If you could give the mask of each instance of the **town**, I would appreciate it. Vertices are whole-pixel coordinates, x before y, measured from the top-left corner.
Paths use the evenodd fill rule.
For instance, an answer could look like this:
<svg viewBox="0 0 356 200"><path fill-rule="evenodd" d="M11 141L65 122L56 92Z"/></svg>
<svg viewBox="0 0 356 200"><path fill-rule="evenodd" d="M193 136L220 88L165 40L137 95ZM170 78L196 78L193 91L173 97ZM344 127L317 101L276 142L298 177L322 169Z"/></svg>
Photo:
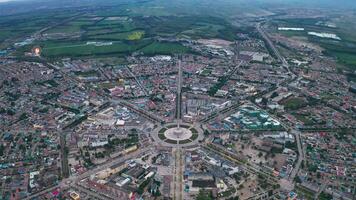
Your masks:
<svg viewBox="0 0 356 200"><path fill-rule="evenodd" d="M154 31L158 19L165 23L164 15L155 18L113 14L105 10L98 12L82 9L64 20L58 15L58 22L28 36L2 42L0 56L0 199L74 199L98 199L102 200L141 199L205 200L214 199L338 199L351 200L355 198L356 94L355 68L342 68L337 59L326 54L319 45L299 37L338 41L344 41L343 35L312 31L311 26L332 26L326 18L311 25L293 19L300 11L293 10L275 17L263 16L245 17L241 23L250 24L233 31L232 39L213 34L220 31L215 19L202 20L196 29L205 32L205 23L209 24L213 37L197 37L197 30L183 30L175 37L159 33L150 44L147 38L150 34L144 27L131 27L141 23L150 22ZM314 18L325 13L309 11L304 17ZM109 32L114 27L134 30L130 32ZM183 27L187 19L177 17L177 22ZM63 38L72 38L75 42L63 42ZM121 52L124 56L111 55ZM81 38L80 43L74 38Z"/></svg>

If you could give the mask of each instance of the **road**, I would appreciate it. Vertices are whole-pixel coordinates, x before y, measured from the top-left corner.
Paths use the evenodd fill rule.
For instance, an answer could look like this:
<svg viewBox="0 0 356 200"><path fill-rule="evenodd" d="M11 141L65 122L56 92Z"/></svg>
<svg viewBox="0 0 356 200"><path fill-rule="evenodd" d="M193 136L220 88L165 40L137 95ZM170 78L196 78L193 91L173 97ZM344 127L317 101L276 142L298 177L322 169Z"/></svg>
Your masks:
<svg viewBox="0 0 356 200"><path fill-rule="evenodd" d="M245 162L233 157L232 155L233 153L221 148L218 148L216 145L207 143L207 145L203 146L205 148L225 158L226 159L231 161L239 165L242 165L247 172L254 174L259 174L267 178L267 182L268 181L274 184L274 183L278 182L278 179L271 174L264 171L257 166Z"/></svg>
<svg viewBox="0 0 356 200"><path fill-rule="evenodd" d="M237 103L232 104L229 106L228 106L221 110L212 112L212 113L208 115L208 116L201 119L200 122L205 123L206 123L214 119L219 116L221 116L227 113L229 113L236 110L237 109L238 109L241 104L241 102L237 102Z"/></svg>
<svg viewBox="0 0 356 200"><path fill-rule="evenodd" d="M61 157L62 176L66 179L69 175L69 171L68 158L68 152L66 150L66 133L67 132L62 131L58 132L60 140L61 156Z"/></svg>
<svg viewBox="0 0 356 200"><path fill-rule="evenodd" d="M296 164L288 178L289 182L292 183L294 179L298 172L302 162L304 159L304 153L300 137L301 132L293 127L288 126L287 124L281 123L283 127L287 130L291 130L291 133L295 136L297 144L298 152L298 159ZM298 76L290 70L290 67L288 63L278 50L268 35L263 29L261 25L261 23L258 23L256 27L257 30L261 35L270 47L279 60L281 61L283 66L287 69L289 74L293 76L291 80L293 80ZM277 117L273 116L274 118L278 119ZM279 120L280 122L283 120Z"/></svg>
<svg viewBox="0 0 356 200"><path fill-rule="evenodd" d="M149 95L146 88L144 87L138 79L137 77L126 64L125 66L126 68L130 74L135 80L136 82L145 94L146 96L150 96Z"/></svg>
<svg viewBox="0 0 356 200"><path fill-rule="evenodd" d="M177 93L176 102L177 104L176 109L177 107L176 115L178 128L180 128L181 112L181 101L182 93L181 95L182 87L182 78L183 73L182 71L181 60L179 60L178 63L178 78Z"/></svg>
<svg viewBox="0 0 356 200"><path fill-rule="evenodd" d="M291 185L294 180L294 179L298 172L302 162L304 159L304 153L302 143L300 139L300 136L301 132L294 127L292 127L285 123L280 119L272 113L271 113L266 110L265 110L271 117L276 120L280 122L282 127L287 130L291 130L290 131L295 137L297 143L298 153L298 159L296 164L292 171L288 177L289 184ZM262 108L257 104L253 102L250 103L252 103L257 107L262 110L264 110L263 108Z"/></svg>
<svg viewBox="0 0 356 200"><path fill-rule="evenodd" d="M316 194L315 195L315 199L319 199L319 195L324 191L326 187L326 183L323 183Z"/></svg>
<svg viewBox="0 0 356 200"><path fill-rule="evenodd" d="M149 151L151 147L152 146L148 146L144 148L143 148L131 153L124 156L115 158L109 161L90 170L82 174L77 176L73 176L66 180L73 180L77 182L85 178L89 177L89 176L112 166L123 162L133 158L137 158L139 155Z"/></svg>
<svg viewBox="0 0 356 200"><path fill-rule="evenodd" d="M271 40L267 33L265 32L261 26L261 23L258 23L256 26L257 31L258 31L270 47L271 48L273 52L277 57L285 68L287 69L288 73L294 77L296 76L290 69L289 65L285 58L283 57L274 44Z"/></svg>
<svg viewBox="0 0 356 200"><path fill-rule="evenodd" d="M68 178L64 179L56 186L47 189L41 192L31 195L24 199L29 200L35 198L52 191L53 190L59 187L66 187L70 188L74 186L80 182L78 181L80 181L96 173L112 166L126 161L133 158L137 158L139 155L149 151L151 147L152 146L148 146L144 148L143 148L131 153L121 157L115 158L105 163L87 171L85 173L78 175L74 175Z"/></svg>
<svg viewBox="0 0 356 200"><path fill-rule="evenodd" d="M297 144L298 152L298 160L289 177L289 180L292 181L293 181L298 172L302 162L305 158L305 157L302 145L300 138L300 131L294 129L294 130L291 131L295 136Z"/></svg>
<svg viewBox="0 0 356 200"><path fill-rule="evenodd" d="M76 190L82 192L80 193L84 193L90 196L91 197L93 197L100 200L114 200L115 198L110 197L106 195L101 194L90 190L80 185L72 185L71 187Z"/></svg>
<svg viewBox="0 0 356 200"><path fill-rule="evenodd" d="M182 149L178 148L176 149L174 149L173 152L175 159L174 171L173 186L173 200L183 200L183 170L184 166L183 161Z"/></svg>
<svg viewBox="0 0 356 200"><path fill-rule="evenodd" d="M40 196L48 193L60 187L59 186L58 184L57 186L51 187L42 191L32 195L25 198L24 200L29 200Z"/></svg>
<svg viewBox="0 0 356 200"><path fill-rule="evenodd" d="M213 112L207 116L201 119L200 122L205 123L206 123L217 117L219 115L223 113L225 113L233 109L235 109L241 104L237 103L235 103L227 107L222 110ZM231 73L227 75L226 78L230 79L241 66L242 65L246 62L243 61L240 61L238 65L236 65L234 69L229 72Z"/></svg>
<svg viewBox="0 0 356 200"><path fill-rule="evenodd" d="M165 120L161 117L154 114L148 111L144 110L129 102L122 99L120 100L111 100L112 104L113 103L119 104L126 107L135 112L140 114L147 119L154 122L165 123Z"/></svg>

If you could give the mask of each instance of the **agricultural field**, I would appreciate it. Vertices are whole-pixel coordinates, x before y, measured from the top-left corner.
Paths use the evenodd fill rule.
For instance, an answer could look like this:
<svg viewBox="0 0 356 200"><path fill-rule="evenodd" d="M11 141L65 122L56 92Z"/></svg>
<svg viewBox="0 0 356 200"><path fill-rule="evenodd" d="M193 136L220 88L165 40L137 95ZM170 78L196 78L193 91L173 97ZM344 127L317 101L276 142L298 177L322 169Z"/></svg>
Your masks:
<svg viewBox="0 0 356 200"><path fill-rule="evenodd" d="M18 42L24 38L22 37L27 37L34 33L51 24L56 23L60 21L75 15L76 14L69 11L63 11L59 13L56 11L52 12L34 13L33 14L8 16L2 16L0 19L0 48L5 47L11 43ZM7 42L4 41L9 41Z"/></svg>
<svg viewBox="0 0 356 200"><path fill-rule="evenodd" d="M34 45L38 45L42 47L42 56L53 58L91 56L89 55L100 56L112 55L123 56L136 52L149 55L162 54L170 55L171 54L191 52L190 49L177 42L160 42L156 41L156 37L169 38L173 37L197 39L204 38L219 38L232 41L236 38L236 29L228 22L223 19L217 17L197 16L145 16L123 15L116 15L104 16L96 14L83 14L50 28L43 33L47 38L43 41L39 41L17 50L27 50ZM6 35L6 32L1 33ZM58 35L63 38L58 38Z"/></svg>
<svg viewBox="0 0 356 200"><path fill-rule="evenodd" d="M119 40L129 40L131 41L138 40L142 39L145 33L143 32L145 31L134 31L130 32L120 32L116 33L100 34L95 35L88 38L88 39L97 40L112 40L110 41Z"/></svg>
<svg viewBox="0 0 356 200"><path fill-rule="evenodd" d="M195 2L191 2L194 6L188 6L183 1L171 2L161 1L132 1L118 3L116 2L114 6L98 7L94 10L77 10L57 11L37 12L30 17L30 21L26 20L27 15L13 17L12 21L7 19L12 17L10 16L5 19L0 19L0 43L5 46L4 41L10 38L16 39L18 36L22 36L22 40L16 42L22 42L24 34L30 37L35 35L36 31L40 31L41 37L27 45L16 48L14 55L23 55L35 46L41 46L43 50L41 56L53 59L67 57L79 57L92 55L102 57L109 55L115 55L121 57L137 52L150 55L159 54L172 54L192 51L178 42L158 42L157 39L163 38L174 39L221 39L233 41L237 38L236 34L238 31L237 27L232 25L231 20L232 15L229 17L224 16L243 9L237 4L232 4L225 8L226 13L210 13L207 15L206 10L211 6L204 3L198 4ZM108 42L113 44L99 46L87 43L94 43ZM11 41L6 45L10 45L15 42Z"/></svg>
<svg viewBox="0 0 356 200"><path fill-rule="evenodd" d="M165 54L184 53L190 50L186 47L185 47L178 43L172 43L154 42L151 40L144 40L137 42L133 41L123 42L120 41L114 42L110 45L98 46L84 42L74 42L69 43L65 42L47 42L42 44L43 48L43 55L47 57L65 57L67 56L72 57L76 57L94 55L100 56L101 55L123 55L130 54L134 52L142 52L149 55L158 54Z"/></svg>
<svg viewBox="0 0 356 200"><path fill-rule="evenodd" d="M321 18L308 18L304 19L291 19L277 20L272 23L275 29L278 33L288 37L301 37L305 38L311 42L317 44L323 48L325 55L330 56L337 58L338 62L343 65L350 69L355 70L356 68L356 56L354 56L356 52L356 38L353 34L355 30L350 24L356 25L355 22L349 22L349 24L345 24L345 22L337 18L333 19ZM329 39L308 35L308 32L328 33L332 33L341 38L340 40ZM278 31L276 27L287 27L304 28L305 30L300 31L295 31L291 30L287 31Z"/></svg>

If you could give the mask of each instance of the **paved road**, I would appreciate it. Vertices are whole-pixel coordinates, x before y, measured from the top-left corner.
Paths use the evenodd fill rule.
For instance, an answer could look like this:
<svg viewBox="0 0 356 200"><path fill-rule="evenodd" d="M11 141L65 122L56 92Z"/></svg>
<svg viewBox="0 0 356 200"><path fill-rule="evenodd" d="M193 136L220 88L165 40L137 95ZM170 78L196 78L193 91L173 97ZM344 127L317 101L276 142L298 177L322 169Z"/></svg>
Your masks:
<svg viewBox="0 0 356 200"><path fill-rule="evenodd" d="M182 78L183 73L182 71L181 60L179 60L178 63L178 77L177 90L176 105L177 103L176 110L176 116L178 128L180 128L181 114L181 99L182 95L181 91L182 91Z"/></svg>
<svg viewBox="0 0 356 200"><path fill-rule="evenodd" d="M66 178L69 176L69 172L68 157L66 150L66 132L62 131L61 131L59 132L58 132L60 140L60 144L61 150L60 149L61 158L62 176Z"/></svg>
<svg viewBox="0 0 356 200"><path fill-rule="evenodd" d="M205 117L200 120L200 122L202 122L206 123L212 120L218 116L219 114L224 113L225 113L230 110L233 109L237 108L239 105L239 103L235 103L228 107L223 109L224 110L216 111L212 112L212 113ZM236 65L234 69L230 71L230 75L229 73L226 78L230 79L241 66L242 65L245 63L244 61L240 61L239 64Z"/></svg>
<svg viewBox="0 0 356 200"><path fill-rule="evenodd" d="M319 190L315 195L315 199L320 199L318 198L320 194L324 191L326 187L326 183L323 183L319 189Z"/></svg>
<svg viewBox="0 0 356 200"><path fill-rule="evenodd" d="M176 149L174 149L173 152L175 158L174 173L174 180L173 178L174 183L173 186L174 186L173 195L173 200L183 200L183 167L184 169L183 160L182 149L178 148Z"/></svg>
<svg viewBox="0 0 356 200"><path fill-rule="evenodd" d="M144 117L150 120L151 121L156 122L163 123L166 121L161 117L159 116L145 110L144 110L129 102L124 100L112 100L111 102L122 105L123 106L127 107L135 112L140 114Z"/></svg>
<svg viewBox="0 0 356 200"><path fill-rule="evenodd" d="M67 180L74 180L77 182L85 178L89 177L89 176L112 166L123 162L133 158L137 158L139 155L149 151L151 147L152 146L148 146L144 148L143 148L131 153L124 156L118 157L111 160L88 171L82 174L77 176L73 176Z"/></svg>
<svg viewBox="0 0 356 200"><path fill-rule="evenodd" d="M124 156L113 159L105 163L87 171L85 173L78 175L74 175L66 179L64 179L60 182L58 186L55 186L47 189L43 191L32 195L25 198L27 200L35 198L52 191L53 190L61 186L62 187L72 187L80 181L88 177L93 174L117 164L121 163L125 161L133 158L137 158L139 155L149 151L151 147L152 146L148 146L144 148L143 148L131 153Z"/></svg>
<svg viewBox="0 0 356 200"><path fill-rule="evenodd" d="M40 196L48 193L58 188L59 188L58 184L57 186L51 187L47 189L32 195L25 198L24 200L29 200Z"/></svg>
<svg viewBox="0 0 356 200"><path fill-rule="evenodd" d="M300 131L294 129L292 132L295 136L297 144L298 152L298 160L289 177L289 180L292 181L293 181L298 172L302 162L305 159L304 154L303 148L302 145L300 138Z"/></svg>
<svg viewBox="0 0 356 200"><path fill-rule="evenodd" d="M137 78L136 76L127 65L125 65L127 69L130 74L135 80L136 82L143 91L144 92L146 96L150 96L149 95L146 88L145 88Z"/></svg>
<svg viewBox="0 0 356 200"><path fill-rule="evenodd" d="M304 158L304 153L300 137L301 132L295 128L288 125L289 124L283 123L283 120L279 119L280 118L274 115L275 114L270 113L266 110L264 111L268 112L271 117L280 122L284 129L285 128L286 130L290 130L293 135L295 136L297 144L298 152L298 159L296 164L289 176L288 178L289 184L290 185L292 185L295 177L296 176L298 172L302 162ZM256 106L261 109L263 110L265 110L258 105L259 104L254 103L255 105ZM290 188L289 186L288 188ZM283 185L282 186L283 188Z"/></svg>
<svg viewBox="0 0 356 200"><path fill-rule="evenodd" d="M115 199L106 195L95 192L88 189L80 185L72 185L71 187L74 189L86 194L90 196L91 197L93 197L100 200L113 200Z"/></svg>
<svg viewBox="0 0 356 200"><path fill-rule="evenodd" d="M285 58L283 57L274 44L271 40L267 33L265 32L261 26L261 23L258 23L256 27L257 30L265 40L272 50L277 57L282 63L283 67L285 67L287 69L288 73L294 77L296 76L290 69L289 65Z"/></svg>
<svg viewBox="0 0 356 200"><path fill-rule="evenodd" d="M217 146L213 144L209 144L213 146L210 146L208 145L202 146L205 148L215 153L224 157L224 158L244 167L244 169L250 173L255 174L259 174L265 176L269 182L274 183L278 182L279 180L271 174L264 171L257 166L249 163L247 163L237 159L237 158L232 157L232 153L228 151L225 149L220 148L218 149L211 147L214 146L217 147Z"/></svg>

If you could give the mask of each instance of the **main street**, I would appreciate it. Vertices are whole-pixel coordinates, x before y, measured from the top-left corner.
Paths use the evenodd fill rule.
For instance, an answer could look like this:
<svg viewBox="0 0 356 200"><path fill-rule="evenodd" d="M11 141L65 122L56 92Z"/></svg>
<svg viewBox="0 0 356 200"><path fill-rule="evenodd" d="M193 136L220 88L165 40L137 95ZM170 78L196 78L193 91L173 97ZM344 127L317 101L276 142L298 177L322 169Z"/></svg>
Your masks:
<svg viewBox="0 0 356 200"><path fill-rule="evenodd" d="M174 168L173 187L173 200L183 200L183 170L184 166L183 161L184 163L182 149L178 147L179 148L173 149L174 161Z"/></svg>
<svg viewBox="0 0 356 200"><path fill-rule="evenodd" d="M297 162L290 175L288 178L289 182L292 183L294 179L298 172L302 162L304 159L304 153L302 145L300 138L300 131L295 128L288 125L282 122L283 121L277 118L279 117L273 116L276 119L280 121L283 127L287 130L291 131L292 134L294 134L297 143L298 153L298 158ZM258 31L270 47L271 48L273 52L281 62L283 66L287 69L289 74L292 75L292 82L298 76L290 70L290 67L288 63L271 40L269 36L263 29L260 22L256 26L257 31ZM271 113L268 114L272 115Z"/></svg>
<svg viewBox="0 0 356 200"><path fill-rule="evenodd" d="M288 71L288 73L294 77L295 75L290 69L288 62L286 60L278 50L277 48L271 40L267 33L265 32L261 26L261 23L258 23L256 26L257 31L258 31L270 47L272 50L274 54L275 54L282 64L282 66L286 68Z"/></svg>
<svg viewBox="0 0 356 200"><path fill-rule="evenodd" d="M112 159L103 164L99 165L94 168L87 171L82 174L78 175L73 175L68 178L64 179L56 186L47 189L38 193L29 196L24 200L28 200L33 199L49 192L50 192L59 187L66 188L70 188L76 185L82 180L89 177L89 176L97 173L98 172L108 168L112 166L140 156L142 154L147 152L151 149L151 145L146 147L138 150L129 154L119 157ZM82 188L81 190L86 190Z"/></svg>

